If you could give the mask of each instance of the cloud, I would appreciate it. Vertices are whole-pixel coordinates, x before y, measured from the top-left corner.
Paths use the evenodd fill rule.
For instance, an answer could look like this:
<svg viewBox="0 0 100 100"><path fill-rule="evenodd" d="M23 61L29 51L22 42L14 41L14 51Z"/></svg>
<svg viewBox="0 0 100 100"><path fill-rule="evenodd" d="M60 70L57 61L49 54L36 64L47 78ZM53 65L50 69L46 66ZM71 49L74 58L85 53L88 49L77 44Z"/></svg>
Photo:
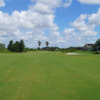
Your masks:
<svg viewBox="0 0 100 100"><path fill-rule="evenodd" d="M39 3L47 5L51 7L57 7L61 6L62 2L62 0L53 0L51 3L51 0L31 0L32 2L36 2L37 5Z"/></svg>
<svg viewBox="0 0 100 100"><path fill-rule="evenodd" d="M13 11L11 15L7 14L9 13L5 13L1 11L0 12L0 35L3 39L2 40L3 42L4 38L7 44L9 40L14 39L12 40L17 40L24 39L26 44L28 47L31 46L37 47L37 41L40 40L43 42L48 41L49 41L51 45L54 45L54 43L59 43L57 44L64 42L63 37L62 39L61 35L58 30L59 28L55 22L54 24L55 16L55 12L57 7L63 6L64 3L68 3L66 2L68 1L64 2L61 0L55 0L51 2L51 0L32 0L33 3L34 1L33 5L29 6L28 10L24 11ZM48 33L45 32L45 30L48 30ZM30 43L35 43L32 45L30 45ZM47 34L49 35L46 35Z"/></svg>
<svg viewBox="0 0 100 100"><path fill-rule="evenodd" d="M80 15L80 17L76 19L72 24L71 22L71 27L72 25L75 29L76 28L77 31L83 34L81 35L83 36L94 36L98 33L94 31L96 25L94 24L92 24L86 23L86 21L88 17L89 16L85 14L81 14L83 15Z"/></svg>
<svg viewBox="0 0 100 100"><path fill-rule="evenodd" d="M96 23L91 23L93 22L89 23L91 22L89 21L93 21L92 17L94 14L89 15L83 14L81 14L76 20L70 23L71 27L72 28L65 28L64 32L63 30L64 38L66 41L66 43L71 43L69 45L77 46L81 46L85 44L86 43L94 43L95 42L97 38L96 37L98 33L95 31ZM100 15L96 14L94 15L98 15L98 16Z"/></svg>
<svg viewBox="0 0 100 100"><path fill-rule="evenodd" d="M78 30L76 31L80 31L81 32L93 30L95 27L95 25L93 24L87 24L85 20L86 20L87 16L86 18L86 15L81 15L80 17L76 19L73 23L70 24Z"/></svg>
<svg viewBox="0 0 100 100"><path fill-rule="evenodd" d="M74 32L74 28L67 28L69 29L65 28L65 31L64 29L63 34L65 34L66 35Z"/></svg>
<svg viewBox="0 0 100 100"><path fill-rule="evenodd" d="M0 7L4 7L5 5L5 4L4 0L0 0Z"/></svg>
<svg viewBox="0 0 100 100"><path fill-rule="evenodd" d="M45 14L49 14L52 13L50 14L54 13L54 9L53 11L52 8L49 6L44 4L38 3L36 5L32 6L30 6L30 10L38 13ZM41 10L41 8L42 8L42 9Z"/></svg>
<svg viewBox="0 0 100 100"><path fill-rule="evenodd" d="M96 40L92 37L95 36L98 34L95 30L95 28L97 24L96 19L99 19L99 15L100 11L98 10L99 11L95 14L88 15L84 14L81 14L75 21L70 24L71 26L71 28L66 28L61 32L59 32L59 28L57 24L54 22L55 18L55 14L56 10L55 8L63 6L64 7L68 7L72 2L72 0L55 0L51 2L51 0L32 0L33 3L34 1L33 5L29 6L28 10L24 11L13 11L12 14L5 13L1 11L0 12L0 42L6 42L7 45L10 39L17 41L16 40L24 39L25 43L27 47L37 47L38 45L37 43L40 39L42 43L42 46L45 46L45 42L48 41L50 42L50 46L58 46L62 47L75 46L80 46L87 42L87 41L94 40Z"/></svg>
<svg viewBox="0 0 100 100"><path fill-rule="evenodd" d="M100 4L100 0L77 0L81 3L86 4Z"/></svg>
<svg viewBox="0 0 100 100"><path fill-rule="evenodd" d="M53 0L51 3L51 0L31 0L31 2L34 2L43 4L47 5L51 7L55 7L54 8L62 6L67 7L71 5L72 1L73 0Z"/></svg>
<svg viewBox="0 0 100 100"><path fill-rule="evenodd" d="M90 15L88 19L90 24L100 25L100 7L98 11L96 12L98 13L95 13L91 15Z"/></svg>
<svg viewBox="0 0 100 100"><path fill-rule="evenodd" d="M63 5L64 7L68 7L72 4L72 0L65 0L65 3Z"/></svg>

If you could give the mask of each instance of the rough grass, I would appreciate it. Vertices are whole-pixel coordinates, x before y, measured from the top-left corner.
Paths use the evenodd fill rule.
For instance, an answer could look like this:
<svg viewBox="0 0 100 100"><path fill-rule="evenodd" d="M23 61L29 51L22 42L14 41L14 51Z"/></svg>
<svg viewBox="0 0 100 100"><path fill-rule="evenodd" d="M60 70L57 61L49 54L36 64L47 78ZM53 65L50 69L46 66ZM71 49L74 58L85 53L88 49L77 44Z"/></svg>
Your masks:
<svg viewBox="0 0 100 100"><path fill-rule="evenodd" d="M28 52L30 53L26 53L18 54L20 53L12 54L0 54L0 100L100 100L100 55L88 55L68 56L61 53L43 52Z"/></svg>

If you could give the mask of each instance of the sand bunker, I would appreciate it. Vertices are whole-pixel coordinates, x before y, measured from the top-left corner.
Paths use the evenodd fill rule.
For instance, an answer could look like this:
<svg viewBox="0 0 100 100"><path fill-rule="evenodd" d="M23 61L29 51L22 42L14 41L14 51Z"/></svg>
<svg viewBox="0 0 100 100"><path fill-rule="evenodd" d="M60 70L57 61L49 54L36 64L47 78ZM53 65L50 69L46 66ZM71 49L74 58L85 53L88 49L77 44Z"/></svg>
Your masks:
<svg viewBox="0 0 100 100"><path fill-rule="evenodd" d="M82 54L76 53L65 53L68 55L80 55Z"/></svg>

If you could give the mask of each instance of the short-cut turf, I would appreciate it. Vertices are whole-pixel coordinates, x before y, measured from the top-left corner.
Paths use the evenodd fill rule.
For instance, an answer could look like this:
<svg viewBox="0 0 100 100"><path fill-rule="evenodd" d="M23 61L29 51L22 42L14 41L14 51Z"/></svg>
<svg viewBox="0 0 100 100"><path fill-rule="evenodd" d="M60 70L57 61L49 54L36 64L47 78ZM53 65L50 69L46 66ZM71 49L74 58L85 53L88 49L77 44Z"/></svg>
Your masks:
<svg viewBox="0 0 100 100"><path fill-rule="evenodd" d="M69 56L61 53L43 52L28 52L30 53L25 53L19 54L21 53L4 54L0 54L0 100L100 100L100 56L98 55L83 55Z"/></svg>

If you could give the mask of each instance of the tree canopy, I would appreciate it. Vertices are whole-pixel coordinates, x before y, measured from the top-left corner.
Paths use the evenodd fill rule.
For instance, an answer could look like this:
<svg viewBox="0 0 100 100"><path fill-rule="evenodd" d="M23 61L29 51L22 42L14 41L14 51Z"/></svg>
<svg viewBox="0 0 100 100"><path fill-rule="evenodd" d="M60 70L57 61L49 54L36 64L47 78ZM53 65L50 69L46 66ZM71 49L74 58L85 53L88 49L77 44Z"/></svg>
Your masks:
<svg viewBox="0 0 100 100"><path fill-rule="evenodd" d="M93 47L93 51L100 51L100 39L98 39L95 43Z"/></svg>
<svg viewBox="0 0 100 100"><path fill-rule="evenodd" d="M0 43L0 49L5 49L5 44Z"/></svg>
<svg viewBox="0 0 100 100"><path fill-rule="evenodd" d="M10 40L8 45L8 49L11 51L16 52L23 52L25 49L24 41L22 39L19 43L17 40L14 44L13 41L14 40Z"/></svg>

